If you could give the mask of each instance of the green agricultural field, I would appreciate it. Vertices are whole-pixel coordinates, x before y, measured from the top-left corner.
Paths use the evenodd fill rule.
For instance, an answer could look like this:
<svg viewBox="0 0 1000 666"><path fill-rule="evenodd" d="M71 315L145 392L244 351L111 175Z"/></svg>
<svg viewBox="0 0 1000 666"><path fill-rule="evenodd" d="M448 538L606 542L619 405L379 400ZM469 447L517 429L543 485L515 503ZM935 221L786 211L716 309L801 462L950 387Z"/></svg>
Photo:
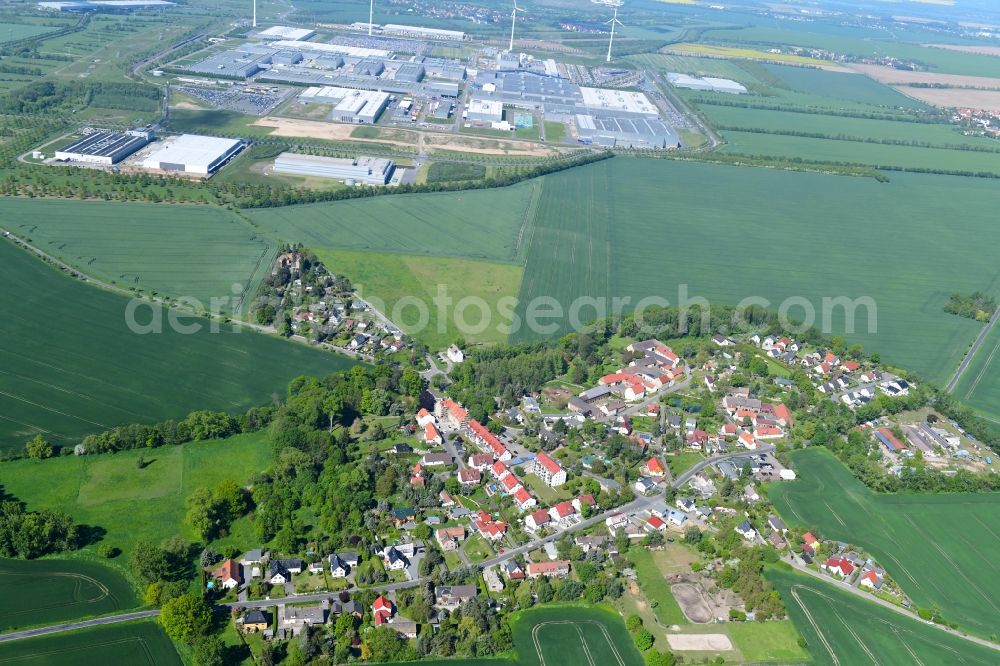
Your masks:
<svg viewBox="0 0 1000 666"><path fill-rule="evenodd" d="M0 608L0 630L4 631L42 624L50 624L90 616L106 614L135 607L137 603L135 595L126 580L118 572L97 564L81 561L48 560L30 561L0 559L0 582L4 591L4 602Z"/></svg>
<svg viewBox="0 0 1000 666"><path fill-rule="evenodd" d="M915 618L911 619L858 597L833 584L829 584L811 577L785 570L771 569L766 574L781 594L789 614L796 627L806 640L813 664L824 666L871 663L888 665L911 666L915 664L964 664L970 666L984 666L997 663L997 651L951 635L929 626Z"/></svg>
<svg viewBox="0 0 1000 666"><path fill-rule="evenodd" d="M331 248L506 261L517 260L530 236L530 229L525 229L526 222L531 222L534 202L541 189L541 181L534 180L506 188L457 192L391 196L318 204L246 211L246 216L264 231L286 241L299 242L314 248Z"/></svg>
<svg viewBox="0 0 1000 666"><path fill-rule="evenodd" d="M45 34L60 29L57 27L42 25L23 24L0 22L0 44L12 41L17 41Z"/></svg>
<svg viewBox="0 0 1000 666"><path fill-rule="evenodd" d="M926 104L910 98L889 87L863 75L849 72L836 72L811 68L806 68L772 64L764 64L764 68L780 80L785 86L797 92L876 106L899 107L910 109L926 109Z"/></svg>
<svg viewBox="0 0 1000 666"><path fill-rule="evenodd" d="M907 142L941 148L975 148L985 150L1000 150L1000 142L983 137L964 136L958 128L952 125L905 122L807 113L709 105L704 105L701 110L713 125L723 128L758 130L763 132L820 134L833 138L883 140ZM987 153L995 161L1000 158L999 153Z"/></svg>
<svg viewBox="0 0 1000 666"><path fill-rule="evenodd" d="M520 315L536 297L554 297L566 310L577 297L631 297L631 306L652 295L678 304L680 285L688 285L688 297L701 296L712 302L734 304L749 296L765 297L775 309L790 296L807 298L817 313L816 324L822 326L822 298L870 296L877 305L877 332L869 333L866 309L858 308L855 333L846 336L881 354L886 360L942 382L951 374L980 325L942 312L949 293L979 289L1000 295L1000 268L985 247L979 252L964 239L989 236L1000 195L991 180L892 173L890 184L869 179L679 162L618 158L545 177L520 292ZM828 309L831 334L845 330L844 308ZM527 339L537 335L524 326L514 338ZM943 234L940 220L949 220L950 232ZM789 310L791 317L803 312L798 306Z"/></svg>
<svg viewBox="0 0 1000 666"><path fill-rule="evenodd" d="M987 337L956 386L955 394L972 407L981 411L995 422L1000 423L1000 326L995 326Z"/></svg>
<svg viewBox="0 0 1000 666"><path fill-rule="evenodd" d="M1000 154L992 152L981 152L880 144L863 142L788 136L725 130L723 135L727 142L722 152L746 155L775 157L808 161L858 164L883 167L1000 175Z"/></svg>
<svg viewBox="0 0 1000 666"><path fill-rule="evenodd" d="M76 666L106 666L110 665L149 666L181 666L182 662L175 648L160 626L153 621L145 621L102 627L75 632L4 643L0 643L0 664L28 664L32 666L62 666L69 664Z"/></svg>
<svg viewBox="0 0 1000 666"><path fill-rule="evenodd" d="M823 537L856 544L871 552L913 600L918 608L938 608L947 620L958 623L965 630L983 636L1000 633L1000 566L992 555L1000 534L1000 493L878 495L866 488L831 454L822 448L792 452L798 475L797 481L769 485L768 495L785 520L800 528L818 530Z"/></svg>
<svg viewBox="0 0 1000 666"><path fill-rule="evenodd" d="M213 309L225 313L245 311L277 253L277 244L263 237L236 216L220 208L194 205L165 205L15 198L0 199L0 214L4 227L51 255L102 281L176 298L193 299L206 309L212 309L213 298L220 304Z"/></svg>
<svg viewBox="0 0 1000 666"><path fill-rule="evenodd" d="M102 543L122 549L124 553L107 564L124 567L134 543L143 540L156 543L179 532L194 542L198 536L184 524L184 500L197 488L212 487L222 480L230 479L242 485L255 473L265 468L270 460L270 441L266 431L218 440L92 456L61 457L43 461L21 460L2 463L4 491L23 501L30 510L49 509L67 512L76 522L105 529ZM252 527L246 519L234 524L230 536L219 541L218 546L233 543L244 549L253 545ZM118 586L115 595L122 608L135 602ZM42 573L51 564L47 561L20 563L27 572L37 566ZM96 557L94 545L80 552L83 557ZM131 508L142 504L142 520L137 520ZM141 455L147 463L141 470L135 462ZM40 477L45 477L46 483L37 483ZM118 579L109 573L112 582ZM5 619L0 610L0 622ZM109 588L110 583L100 578Z"/></svg>
<svg viewBox="0 0 1000 666"><path fill-rule="evenodd" d="M657 619L663 626L681 625L688 624L688 620L681 609L654 558L653 552L645 549L640 549L635 552L630 552L629 557L634 563L639 586L647 600L650 604Z"/></svg>
<svg viewBox="0 0 1000 666"><path fill-rule="evenodd" d="M392 320L432 349L445 348L460 336L473 343L503 342L506 337L482 317L482 309L473 303L458 313L456 306L471 297L483 300L492 317L499 305L513 311L523 270L520 265L464 259L314 248L318 257L332 273L349 277L363 298L372 298L376 307L386 313ZM439 295L439 288L441 295L451 298L452 304L441 312L433 299ZM457 317L478 328L483 322L487 324L481 332L457 326ZM426 324L422 325L422 316L413 303L414 299L421 304L426 315Z"/></svg>
<svg viewBox="0 0 1000 666"><path fill-rule="evenodd" d="M725 627L734 645L740 652L746 661L752 663L770 662L787 663L801 663L807 661L808 655L798 644L799 635L794 625L788 620L782 621L727 623Z"/></svg>
<svg viewBox="0 0 1000 666"><path fill-rule="evenodd" d="M7 241L0 242L0 306L6 315L0 323L0 449L19 448L37 432L59 445L75 445L83 435L124 423L157 421L181 417L196 409L221 409L241 411L284 394L286 383L299 374L321 375L351 366L350 359L247 331L237 332L221 327L214 333L208 321L178 315L179 324L201 323L200 331L188 334L174 328L164 310L143 305L135 313L136 324L151 324L155 315L162 320L162 333L133 333L125 320L129 299L72 280Z"/></svg>
<svg viewBox="0 0 1000 666"><path fill-rule="evenodd" d="M653 54L646 54L629 55L625 59L639 66L653 69L662 73L670 72L687 74L695 76L707 76L731 79L746 84L753 84L758 83L757 78L752 75L736 61L719 58L699 57L657 53Z"/></svg>

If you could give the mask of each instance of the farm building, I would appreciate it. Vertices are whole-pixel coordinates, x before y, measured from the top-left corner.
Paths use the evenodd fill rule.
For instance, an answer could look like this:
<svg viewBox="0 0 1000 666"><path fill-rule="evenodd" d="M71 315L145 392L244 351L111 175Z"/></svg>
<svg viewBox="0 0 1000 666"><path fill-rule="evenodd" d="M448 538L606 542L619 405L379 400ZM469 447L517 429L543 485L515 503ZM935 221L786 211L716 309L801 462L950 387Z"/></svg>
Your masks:
<svg viewBox="0 0 1000 666"><path fill-rule="evenodd" d="M503 110L503 105L501 101L476 98L474 98L469 101L467 109L467 119L472 121L491 122L498 122L502 120Z"/></svg>
<svg viewBox="0 0 1000 666"><path fill-rule="evenodd" d="M186 134L166 142L142 161L143 168L165 171L181 172L198 175L210 175L245 146L240 139L230 139Z"/></svg>
<svg viewBox="0 0 1000 666"><path fill-rule="evenodd" d="M372 157L344 158L331 158L284 152L275 159L274 166L275 172L335 179L343 181L372 185L386 185L395 171L395 164L392 160Z"/></svg>
<svg viewBox="0 0 1000 666"><path fill-rule="evenodd" d="M82 162L106 165L113 165L132 154L149 143L153 136L152 132L130 131L124 133L116 132L94 131L86 134L77 141L55 153L55 159L62 161L69 161Z"/></svg>
<svg viewBox="0 0 1000 666"><path fill-rule="evenodd" d="M315 30L285 26L273 26L258 33L256 37L267 40L289 40L293 41L306 40L315 35Z"/></svg>

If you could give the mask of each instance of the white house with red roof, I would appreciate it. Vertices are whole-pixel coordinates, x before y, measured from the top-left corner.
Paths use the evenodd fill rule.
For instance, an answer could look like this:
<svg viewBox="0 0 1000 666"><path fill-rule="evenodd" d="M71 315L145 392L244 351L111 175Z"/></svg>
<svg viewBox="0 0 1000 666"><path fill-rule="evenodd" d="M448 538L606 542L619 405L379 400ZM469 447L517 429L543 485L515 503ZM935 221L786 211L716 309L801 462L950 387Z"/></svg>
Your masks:
<svg viewBox="0 0 1000 666"><path fill-rule="evenodd" d="M874 568L870 568L862 574L859 580L859 585L866 587L873 590L879 590L882 588L884 581L884 577Z"/></svg>
<svg viewBox="0 0 1000 666"><path fill-rule="evenodd" d="M782 403L780 403L774 406L774 415L777 421L783 426L787 428L793 427L794 423L790 409Z"/></svg>
<svg viewBox="0 0 1000 666"><path fill-rule="evenodd" d="M424 427L435 422L435 418L433 414L426 409L422 408L417 412L416 419L419 426Z"/></svg>
<svg viewBox="0 0 1000 666"><path fill-rule="evenodd" d="M785 433L780 427L772 426L759 426L753 430L753 437L758 440L762 440L777 439L783 437Z"/></svg>
<svg viewBox="0 0 1000 666"><path fill-rule="evenodd" d="M492 465L490 469L493 476L499 480L501 480L510 473L508 468L504 462L500 461L495 461Z"/></svg>
<svg viewBox="0 0 1000 666"><path fill-rule="evenodd" d="M584 504L588 506L592 509L597 508L597 503L592 494L583 494L572 500L572 505L578 513L582 513Z"/></svg>
<svg viewBox="0 0 1000 666"><path fill-rule="evenodd" d="M632 401L641 398L645 393L645 387L641 379L634 375L622 371L602 376L598 383L603 386L608 386L627 400Z"/></svg>
<svg viewBox="0 0 1000 666"><path fill-rule="evenodd" d="M834 575L842 577L849 577L853 572L855 567L847 558L843 557L834 556L827 559L822 566L823 569Z"/></svg>
<svg viewBox="0 0 1000 666"><path fill-rule="evenodd" d="M484 426L474 419L468 422L468 426L474 440L478 446L491 453L495 459L506 461L511 459L512 455L500 439L493 434Z"/></svg>
<svg viewBox="0 0 1000 666"><path fill-rule="evenodd" d="M744 432L739 435L738 440L741 445L750 450L756 450L758 447L758 443L753 434L748 432Z"/></svg>
<svg viewBox="0 0 1000 666"><path fill-rule="evenodd" d="M666 527L666 522L659 517L655 515L651 515L647 520L647 528L651 531L663 531Z"/></svg>
<svg viewBox="0 0 1000 666"><path fill-rule="evenodd" d="M475 519L473 523L477 531L485 538L491 541L496 541L500 539L504 536L506 529L506 523L494 520L490 514L481 510L475 514Z"/></svg>
<svg viewBox="0 0 1000 666"><path fill-rule="evenodd" d="M551 520L549 512L544 509L539 509L529 514L525 519L525 526L530 530L534 531L549 524Z"/></svg>
<svg viewBox="0 0 1000 666"><path fill-rule="evenodd" d="M458 403L450 399L446 398L436 403L435 408L435 413L438 419L452 428L458 428L467 426L469 419L467 410Z"/></svg>
<svg viewBox="0 0 1000 666"><path fill-rule="evenodd" d="M522 488L522 485L519 479L514 474L510 473L500 479L501 486L503 487L505 494L512 495Z"/></svg>
<svg viewBox="0 0 1000 666"><path fill-rule="evenodd" d="M649 476L658 477L664 476L665 472L663 466L657 458L653 457L646 462L643 468L644 473Z"/></svg>
<svg viewBox="0 0 1000 666"><path fill-rule="evenodd" d="M566 482L567 478L565 470L545 452L539 452L536 457L532 467L532 472L548 485L552 487L556 487L562 485Z"/></svg>
<svg viewBox="0 0 1000 666"><path fill-rule="evenodd" d="M395 605L385 596L379 595L375 600L372 606L373 615L376 626L380 626L390 621L395 613Z"/></svg>
<svg viewBox="0 0 1000 666"><path fill-rule="evenodd" d="M549 514L553 521L560 522L566 521L570 518L576 515L576 511L571 502L567 501L562 501L549 508Z"/></svg>
<svg viewBox="0 0 1000 666"><path fill-rule="evenodd" d="M443 444L443 439L440 433L434 423L430 421L424 428L423 440L425 443L441 445Z"/></svg>
<svg viewBox="0 0 1000 666"><path fill-rule="evenodd" d="M537 501L524 487L520 487L513 495L515 501L522 512L530 508L537 506Z"/></svg>

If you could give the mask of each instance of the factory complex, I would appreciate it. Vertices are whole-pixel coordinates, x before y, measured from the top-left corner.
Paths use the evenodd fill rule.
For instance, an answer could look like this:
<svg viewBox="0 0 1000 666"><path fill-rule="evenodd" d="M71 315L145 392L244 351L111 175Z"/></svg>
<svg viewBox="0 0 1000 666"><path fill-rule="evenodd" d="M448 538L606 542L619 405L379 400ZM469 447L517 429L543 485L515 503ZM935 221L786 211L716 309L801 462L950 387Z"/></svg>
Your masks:
<svg viewBox="0 0 1000 666"><path fill-rule="evenodd" d="M711 77L697 77L679 73L668 73L667 77L669 82L675 87L698 90L735 94L744 94L748 92L747 88L738 82L727 79Z"/></svg>
<svg viewBox="0 0 1000 666"><path fill-rule="evenodd" d="M165 140L156 146L153 151L142 160L141 166L149 170L182 173L200 176L207 176L213 173L242 149L245 144L239 139L230 139L186 134Z"/></svg>
<svg viewBox="0 0 1000 666"><path fill-rule="evenodd" d="M116 132L96 130L85 130L83 137L55 153L55 159L59 161L87 163L110 166L116 164L145 146L152 140L153 136L152 132L140 131Z"/></svg>
<svg viewBox="0 0 1000 666"><path fill-rule="evenodd" d="M360 184L378 186L389 184L396 169L395 164L392 160L372 157L344 158L333 158L285 152L280 154L274 161L273 169L277 173L335 179L350 185Z"/></svg>

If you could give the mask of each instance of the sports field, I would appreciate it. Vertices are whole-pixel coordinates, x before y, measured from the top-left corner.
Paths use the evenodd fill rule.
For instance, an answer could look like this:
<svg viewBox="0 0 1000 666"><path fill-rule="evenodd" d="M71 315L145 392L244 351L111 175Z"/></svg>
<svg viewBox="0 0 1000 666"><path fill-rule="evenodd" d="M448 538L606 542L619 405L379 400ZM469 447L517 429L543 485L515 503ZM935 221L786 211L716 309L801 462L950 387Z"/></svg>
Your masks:
<svg viewBox="0 0 1000 666"><path fill-rule="evenodd" d="M1000 536L1000 494L985 493L975 494L879 495L868 490L828 451L816 448L791 453L799 475L797 481L770 485L768 491L769 497L786 521L804 529L817 529L823 537L860 545L872 553L913 600L918 608L939 608L945 618L960 625L964 630L984 636L1000 633L1000 567L993 554Z"/></svg>
<svg viewBox="0 0 1000 666"><path fill-rule="evenodd" d="M765 297L776 309L786 298L803 297L813 304L821 326L822 297L872 298L877 303L877 331L869 334L866 309L857 310L856 333L848 336L890 361L942 382L952 372L980 325L942 312L948 293L980 289L1000 294L1000 269L990 251L964 240L990 235L1000 192L987 180L896 174L888 184L869 179L701 164L618 158L545 178L520 293L519 313L536 296L552 296L566 307L578 296L630 296L633 307L642 297L659 296L677 305L679 285L687 284L689 297L702 296L712 302L733 304L748 296ZM843 307L829 317L832 334L844 330ZM942 219L950 219L951 233L941 234ZM530 338L533 334L524 327L517 338Z"/></svg>
<svg viewBox="0 0 1000 666"><path fill-rule="evenodd" d="M51 509L67 512L78 523L100 527L105 531L102 542L122 550L123 554L108 564L124 565L135 542L143 540L156 543L179 532L194 542L198 536L184 524L184 501L195 489L215 486L219 481L230 479L242 485L256 472L267 467L270 457L270 440L266 431L239 435L227 439L91 456L60 457L44 461L20 460L4 463L3 482L6 491L25 503L29 509ZM222 544L233 542L244 548L251 546L250 525L238 520ZM143 506L143 521L136 521L131 510L137 503ZM142 456L146 465L140 470L135 461ZM45 477L46 483L38 483L40 473ZM29 562L24 566L29 567L45 562Z"/></svg>
<svg viewBox="0 0 1000 666"><path fill-rule="evenodd" d="M236 216L220 208L194 205L174 205L16 198L0 198L0 216L4 227L49 254L100 280L126 288L135 288L176 298L193 298L206 309L211 309L212 299L220 299L217 311L232 312L242 308L245 293L254 296L277 251L276 243L260 235Z"/></svg>
<svg viewBox="0 0 1000 666"><path fill-rule="evenodd" d="M0 664L23 664L33 666L102 666L117 665L140 666L180 666L182 662L173 645L160 626L152 620L97 628L0 644Z"/></svg>
<svg viewBox="0 0 1000 666"><path fill-rule="evenodd" d="M264 231L284 240L301 243L312 248L332 248L507 261L515 260L520 254L525 221L530 220L540 181L535 180L505 188L456 192L389 196L329 203L245 211L246 216Z"/></svg>
<svg viewBox="0 0 1000 666"><path fill-rule="evenodd" d="M951 635L860 598L835 586L802 574L784 570L770 569L765 574L780 592L795 626L807 641L813 664L825 666L850 666L856 664L871 664L907 666L941 664L963 664L967 666L984 666L998 663L998 652Z"/></svg>
<svg viewBox="0 0 1000 666"><path fill-rule="evenodd" d="M954 391L955 395L974 408L979 410L996 422L1000 423L1000 325L993 328L959 381Z"/></svg>
<svg viewBox="0 0 1000 666"><path fill-rule="evenodd" d="M0 559L0 582L4 595L4 602L0 607L0 630L4 631L42 624L50 624L88 616L106 614L131 608L138 604L133 591L122 575L110 568L83 561L44 560L30 561Z"/></svg>
<svg viewBox="0 0 1000 666"><path fill-rule="evenodd" d="M6 241L0 243L0 306L6 314L0 322L0 449L18 448L39 431L54 444L75 444L86 434L124 423L149 422L181 417L196 409L240 410L271 401L274 395L283 395L288 381L301 373L321 375L351 366L347 358L246 331L238 333L223 329L214 334L205 320L179 319L184 325L200 320L203 330L188 335L174 329L165 314L161 333L136 334L126 325L126 298L82 284L62 274ZM134 315L137 322L147 325L160 310L143 307Z"/></svg>
<svg viewBox="0 0 1000 666"><path fill-rule="evenodd" d="M447 347L460 335L471 343L502 342L506 337L482 315L481 302L487 306L486 312L492 317L502 303L512 311L524 269L517 264L439 257L329 249L316 249L317 256L333 273L347 275L363 298L374 296L385 304L383 311L397 324L433 349ZM439 297L439 288L441 296L451 299L451 304L440 311L433 299ZM463 333L456 324L459 319L477 327L484 326L481 332L463 328ZM423 319L414 302L423 304L427 322L422 326Z"/></svg>

